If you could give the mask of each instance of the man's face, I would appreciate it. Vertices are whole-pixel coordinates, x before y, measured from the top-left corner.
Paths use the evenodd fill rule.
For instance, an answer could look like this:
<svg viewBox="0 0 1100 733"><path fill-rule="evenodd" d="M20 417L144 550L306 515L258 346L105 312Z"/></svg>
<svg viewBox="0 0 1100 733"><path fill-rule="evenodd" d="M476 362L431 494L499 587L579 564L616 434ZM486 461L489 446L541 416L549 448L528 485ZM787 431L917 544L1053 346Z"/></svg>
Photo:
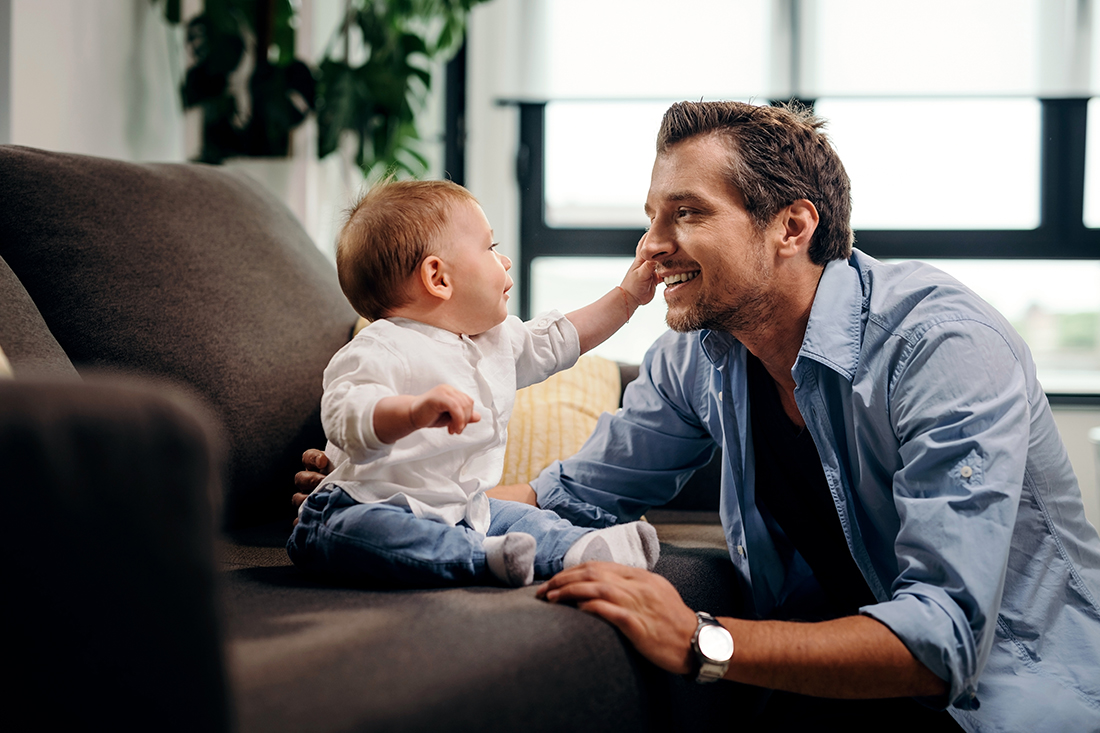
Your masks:
<svg viewBox="0 0 1100 733"><path fill-rule="evenodd" d="M667 323L674 331L713 329L736 333L754 329L766 319L773 300L768 286L774 266L766 253L764 237L744 208L742 195L725 178L730 154L727 144L715 135L704 135L678 142L656 158L645 208L651 224L641 250L645 257L657 263L656 274L666 283Z"/></svg>

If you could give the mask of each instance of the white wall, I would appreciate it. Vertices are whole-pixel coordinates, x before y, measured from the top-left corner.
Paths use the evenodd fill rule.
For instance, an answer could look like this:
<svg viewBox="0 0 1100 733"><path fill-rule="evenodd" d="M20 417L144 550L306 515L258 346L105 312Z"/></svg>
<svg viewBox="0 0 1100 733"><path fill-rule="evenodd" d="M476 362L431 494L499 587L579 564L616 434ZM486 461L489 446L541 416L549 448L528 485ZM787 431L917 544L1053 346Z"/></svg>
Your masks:
<svg viewBox="0 0 1100 733"><path fill-rule="evenodd" d="M1088 433L1091 428L1100 427L1100 409L1095 408L1064 406L1056 406L1053 411L1060 433L1065 444L1082 492L1086 516L1094 527L1100 529L1100 452L1100 447L1090 443Z"/></svg>
<svg viewBox="0 0 1100 733"><path fill-rule="evenodd" d="M181 106L176 88L183 69L182 31L164 23L162 9L146 0L117 0L90 2L83 0L10 0L11 18L10 143L129 160L184 160L184 138Z"/></svg>

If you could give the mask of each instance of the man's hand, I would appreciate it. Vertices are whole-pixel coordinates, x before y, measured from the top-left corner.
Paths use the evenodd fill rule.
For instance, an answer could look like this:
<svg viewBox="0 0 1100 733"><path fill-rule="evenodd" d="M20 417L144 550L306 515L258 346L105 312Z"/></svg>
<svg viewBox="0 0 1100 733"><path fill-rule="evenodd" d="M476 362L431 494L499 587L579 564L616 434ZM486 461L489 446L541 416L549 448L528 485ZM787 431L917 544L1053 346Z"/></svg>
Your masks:
<svg viewBox="0 0 1100 733"><path fill-rule="evenodd" d="M615 626L631 641L643 656L662 668L673 673L686 674L692 669L691 639L697 626L697 620L693 611L685 605L675 588L663 577L650 572L612 563L590 562L562 571L538 588L537 596L553 603L573 602L582 610L601 617Z"/></svg>
<svg viewBox="0 0 1100 733"><path fill-rule="evenodd" d="M295 508L299 508L310 494L333 468L327 456L323 451L315 449L308 449L303 454L302 458L303 470L297 473L294 478L294 484L297 491L291 498Z"/></svg>
<svg viewBox="0 0 1100 733"><path fill-rule="evenodd" d="M489 490L485 492L487 496L500 500L514 501L531 505L537 507L537 496L529 484L514 484L512 485L501 485Z"/></svg>

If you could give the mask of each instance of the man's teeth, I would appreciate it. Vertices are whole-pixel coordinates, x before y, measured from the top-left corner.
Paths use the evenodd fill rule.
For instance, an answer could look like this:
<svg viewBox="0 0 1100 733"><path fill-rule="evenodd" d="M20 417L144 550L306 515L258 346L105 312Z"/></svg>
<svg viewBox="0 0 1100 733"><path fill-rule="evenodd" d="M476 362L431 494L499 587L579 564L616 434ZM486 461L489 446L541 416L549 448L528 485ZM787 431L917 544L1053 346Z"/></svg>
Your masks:
<svg viewBox="0 0 1100 733"><path fill-rule="evenodd" d="M698 270L694 272L688 272L667 276L663 279L664 285L669 286L681 282L685 282L695 278L699 274Z"/></svg>

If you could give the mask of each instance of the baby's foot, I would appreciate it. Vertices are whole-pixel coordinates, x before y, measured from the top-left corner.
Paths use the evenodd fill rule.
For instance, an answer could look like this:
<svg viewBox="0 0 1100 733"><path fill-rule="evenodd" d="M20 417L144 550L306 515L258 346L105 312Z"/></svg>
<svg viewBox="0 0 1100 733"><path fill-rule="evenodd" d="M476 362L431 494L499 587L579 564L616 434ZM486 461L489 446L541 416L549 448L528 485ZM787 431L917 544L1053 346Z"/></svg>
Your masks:
<svg viewBox="0 0 1100 733"><path fill-rule="evenodd" d="M529 585L534 581L534 561L536 553L536 540L531 534L515 532L499 536L486 538L483 543L487 564L493 575L504 584L511 587L519 587Z"/></svg>
<svg viewBox="0 0 1100 733"><path fill-rule="evenodd" d="M590 561L601 561L614 562L632 567L653 570L659 556L659 543L655 529L649 523L639 521L589 532L571 546L564 557L564 568Z"/></svg>

